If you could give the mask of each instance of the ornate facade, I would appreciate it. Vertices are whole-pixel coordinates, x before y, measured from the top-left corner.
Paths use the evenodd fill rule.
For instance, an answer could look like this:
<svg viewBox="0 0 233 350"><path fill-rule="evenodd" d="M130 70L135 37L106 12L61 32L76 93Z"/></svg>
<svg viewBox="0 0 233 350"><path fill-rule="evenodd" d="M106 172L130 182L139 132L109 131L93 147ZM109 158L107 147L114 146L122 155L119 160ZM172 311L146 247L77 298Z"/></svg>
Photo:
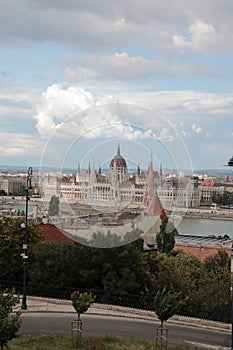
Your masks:
<svg viewBox="0 0 233 350"><path fill-rule="evenodd" d="M148 172L141 171L139 167L135 173L128 172L127 164L120 152L120 148L118 145L117 153L110 162L109 171L103 174L101 169L95 170L94 160L86 170L81 170L79 166L76 174L72 176L61 176L48 175L44 178L42 191L44 196L50 199L52 195L58 196L61 200L80 203L85 205L100 206L112 208L125 208L129 206L134 207L146 208L152 197L156 193L165 209L170 210L176 207L199 207L201 196L197 184L193 184L191 179L174 179L168 182L164 179L162 169L158 172L153 170L152 159L149 164ZM148 189L148 183L153 184L153 188Z"/></svg>

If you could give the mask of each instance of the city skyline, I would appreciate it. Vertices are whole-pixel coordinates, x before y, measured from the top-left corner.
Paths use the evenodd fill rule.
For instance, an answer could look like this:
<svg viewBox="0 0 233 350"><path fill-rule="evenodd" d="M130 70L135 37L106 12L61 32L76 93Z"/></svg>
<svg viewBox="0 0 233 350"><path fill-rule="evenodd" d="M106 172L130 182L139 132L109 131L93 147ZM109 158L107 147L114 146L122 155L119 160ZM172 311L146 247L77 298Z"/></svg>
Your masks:
<svg viewBox="0 0 233 350"><path fill-rule="evenodd" d="M77 164L94 155L97 166L111 157L110 153L115 153L115 146L120 140L123 155L135 164L141 159L146 162L140 165L145 168L152 151L157 161L167 168L221 169L232 156L232 141L233 137L232 122L233 103L232 74L233 29L231 24L233 4L226 0L221 2L208 0L204 3L198 1L188 4L182 0L175 0L167 2L146 0L143 4L127 1L80 2L71 0L38 2L25 0L18 3L3 1L0 24L1 28L0 111L1 125L0 130L1 148L0 165L36 166L40 165L77 168Z"/></svg>

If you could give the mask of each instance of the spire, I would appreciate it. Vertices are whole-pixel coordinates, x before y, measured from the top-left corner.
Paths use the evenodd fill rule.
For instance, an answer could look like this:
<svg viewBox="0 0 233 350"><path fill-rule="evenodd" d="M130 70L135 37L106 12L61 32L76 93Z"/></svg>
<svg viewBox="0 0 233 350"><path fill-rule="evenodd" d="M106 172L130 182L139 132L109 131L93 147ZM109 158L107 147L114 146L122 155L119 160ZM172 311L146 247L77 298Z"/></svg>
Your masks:
<svg viewBox="0 0 233 350"><path fill-rule="evenodd" d="M117 155L120 155L120 143L118 144Z"/></svg>
<svg viewBox="0 0 233 350"><path fill-rule="evenodd" d="M93 173L95 173L94 158L92 158L91 171Z"/></svg>
<svg viewBox="0 0 233 350"><path fill-rule="evenodd" d="M160 176L163 176L163 172L162 163L160 163Z"/></svg>
<svg viewBox="0 0 233 350"><path fill-rule="evenodd" d="M138 163L137 175L139 176L141 171L140 168L139 164Z"/></svg>
<svg viewBox="0 0 233 350"><path fill-rule="evenodd" d="M148 197L149 201L153 198L155 193L154 192L154 178L153 167L152 158L151 156L150 164L149 164L148 181Z"/></svg>

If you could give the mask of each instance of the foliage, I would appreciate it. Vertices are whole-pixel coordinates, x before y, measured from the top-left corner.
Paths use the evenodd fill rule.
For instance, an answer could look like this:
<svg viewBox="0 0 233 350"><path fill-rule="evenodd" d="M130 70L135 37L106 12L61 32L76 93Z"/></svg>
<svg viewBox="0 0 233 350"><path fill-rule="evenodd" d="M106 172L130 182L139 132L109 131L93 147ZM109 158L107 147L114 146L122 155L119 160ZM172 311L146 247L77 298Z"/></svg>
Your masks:
<svg viewBox="0 0 233 350"><path fill-rule="evenodd" d="M179 313L187 316L207 318L225 322L229 322L231 316L230 271L230 260L225 252L221 251L215 256L209 258L203 263L193 255L181 252L172 251L168 253L144 252L141 238L130 243L116 247L101 249L75 243L71 244L66 242L50 243L43 241L37 230L29 225L28 229L29 249L29 258L27 282L27 293L33 295L60 298L70 298L71 293L77 290L94 294L97 302L149 309L153 309L154 298L158 290L162 291L164 287L175 293L180 293L184 301ZM3 288L13 286L21 288L23 277L22 246L25 236L25 231L21 226L24 220L1 217L0 222L0 280ZM109 232L108 238L112 243L115 239ZM100 242L107 238L98 235ZM133 231L127 235L134 235Z"/></svg>
<svg viewBox="0 0 233 350"><path fill-rule="evenodd" d="M30 266L30 291L32 294L55 297L69 298L73 290L83 290L93 291L97 298L98 302L104 302L121 304L131 306L138 306L138 296L142 294L141 287L145 278L144 269L142 263L142 241L140 240L120 247L100 249L77 244L61 243L40 243L33 247L31 252L32 260Z"/></svg>
<svg viewBox="0 0 233 350"><path fill-rule="evenodd" d="M109 230L105 236L105 234L101 232L97 232L93 234L90 240L86 242L86 244L92 247L103 248L113 248L121 246L126 245L133 242L138 242L140 246L138 246L141 250L142 252L143 246L143 240L139 237L142 235L143 231L138 229L132 229L131 231L127 232L123 238L116 234L112 234Z"/></svg>
<svg viewBox="0 0 233 350"><path fill-rule="evenodd" d="M233 194L232 192L224 191L223 194L215 193L213 194L212 198L212 202L216 203L220 205L232 206L233 204Z"/></svg>
<svg viewBox="0 0 233 350"><path fill-rule="evenodd" d="M92 296L92 293L86 293L88 292L80 293L79 291L75 291L71 294L71 298L72 302L74 308L78 314L78 318L80 321L80 315L86 312L92 303L94 302L95 298L96 297Z"/></svg>
<svg viewBox="0 0 233 350"><path fill-rule="evenodd" d="M231 314L232 300L230 291L231 289L231 278L230 263L230 259L225 252L219 251L215 256L207 258L204 263L204 273L203 273L200 285L200 289L202 292L199 297L199 301L201 304L201 308L198 312L198 317L216 320L216 314L218 321L227 322L231 322Z"/></svg>
<svg viewBox="0 0 233 350"><path fill-rule="evenodd" d="M182 293L180 292L175 292L164 287L162 290L158 290L155 296L154 301L154 309L161 323L161 327L163 327L163 322L168 320L171 317L180 311L182 305L184 301L181 299Z"/></svg>
<svg viewBox="0 0 233 350"><path fill-rule="evenodd" d="M59 198L57 196L53 195L50 200L49 203L49 207L48 212L49 216L54 216L58 215L59 211Z"/></svg>
<svg viewBox="0 0 233 350"><path fill-rule="evenodd" d="M230 272L230 259L225 251L219 251L216 255L212 256L206 258L204 262L204 267L206 271L215 271L215 273L218 273L222 268L226 267L228 268Z"/></svg>
<svg viewBox="0 0 233 350"><path fill-rule="evenodd" d="M147 290L146 301L153 308L153 302L156 290L162 290L166 288L176 293L182 293L181 295L184 302L180 310L180 313L185 315L194 316L196 311L195 307L197 299L196 298L199 292L199 280L201 279L203 271L203 264L193 255L180 252L173 255L161 254L148 255L145 260L146 266L146 270L149 275L148 276L146 290Z"/></svg>
<svg viewBox="0 0 233 350"><path fill-rule="evenodd" d="M2 288L8 288L17 287L18 283L21 285L23 269L23 263L22 258L20 255L23 251L23 243L25 243L25 228L21 226L24 222L24 219L20 218L14 218L1 216L0 219L0 279ZM27 241L30 249L32 245L41 240L41 236L37 228L32 227L28 224L28 234Z"/></svg>
<svg viewBox="0 0 233 350"><path fill-rule="evenodd" d="M1 349L11 340L16 337L16 333L17 333L20 327L21 323L20 313L18 312L14 314L12 314L13 307L19 302L19 298L18 297L14 295L14 290L9 291L5 290L7 291L0 291L0 343Z"/></svg>
<svg viewBox="0 0 233 350"><path fill-rule="evenodd" d="M72 291L79 287L76 283L80 283L80 270L82 266L82 261L84 258L83 253L82 255L83 250L81 246L74 245L66 242L61 242L56 244L51 242L45 242L36 244L32 247L30 255L31 255L31 260L29 272L30 281L29 292L36 295L61 298L69 298Z"/></svg>
<svg viewBox="0 0 233 350"><path fill-rule="evenodd" d="M173 250L175 243L175 241L174 232L168 232L167 229L168 221L168 217L163 217L161 223L160 228L160 232L157 234L156 239L157 244L159 252L163 253L167 253Z"/></svg>

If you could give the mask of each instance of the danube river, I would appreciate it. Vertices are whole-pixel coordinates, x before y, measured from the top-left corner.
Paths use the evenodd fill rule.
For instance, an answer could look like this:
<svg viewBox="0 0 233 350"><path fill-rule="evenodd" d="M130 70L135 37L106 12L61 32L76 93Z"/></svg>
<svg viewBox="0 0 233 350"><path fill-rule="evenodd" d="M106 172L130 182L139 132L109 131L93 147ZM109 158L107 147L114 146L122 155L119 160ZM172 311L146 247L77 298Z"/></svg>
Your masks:
<svg viewBox="0 0 233 350"><path fill-rule="evenodd" d="M210 219L196 218L183 218L178 227L177 227L179 234L205 236L213 235L218 236L223 236L226 234L231 238L233 238L233 220Z"/></svg>

